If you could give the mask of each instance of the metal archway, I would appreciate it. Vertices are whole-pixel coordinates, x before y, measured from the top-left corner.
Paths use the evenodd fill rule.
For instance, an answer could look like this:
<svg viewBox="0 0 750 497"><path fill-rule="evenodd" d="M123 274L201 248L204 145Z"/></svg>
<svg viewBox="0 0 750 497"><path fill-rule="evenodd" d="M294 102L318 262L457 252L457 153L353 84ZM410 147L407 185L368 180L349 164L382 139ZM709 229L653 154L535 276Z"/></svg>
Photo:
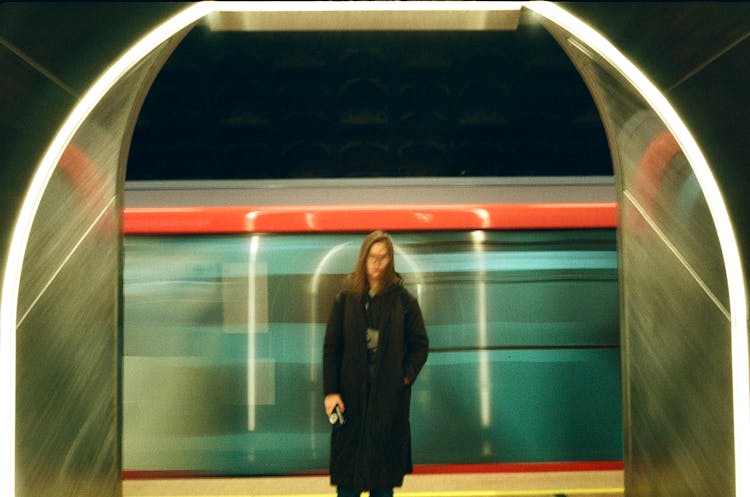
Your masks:
<svg viewBox="0 0 750 497"><path fill-rule="evenodd" d="M680 372L685 365L673 347L691 339L694 347L722 366L701 369L706 386L697 393L686 389L694 379L685 379L672 401L681 406L697 407L683 433L696 435L693 443L682 444L676 452L711 448L731 488L709 477L692 482L700 492L748 495L750 486L740 464L747 458L750 441L746 292L737 242L727 208L709 166L691 134L667 100L642 73L598 33L554 4L543 2L319 2L205 2L192 5L145 36L112 65L83 96L56 135L37 168L13 232L3 282L0 306L0 454L0 488L6 495L17 495L16 466L27 461L17 457L17 391L31 369L20 368L19 337L26 339L25 329L59 318L50 303L64 299L67 286L86 287L86 272L106 273L104 285L83 294L83 301L62 302L74 317L63 324L72 331L83 323L96 329L93 344L109 353L117 350L117 298L119 215L125 157L136 112L151 81L183 34L201 20L233 22L241 29L392 29L502 29L516 21L522 9L535 13L575 62L596 100L610 141L617 177L621 214L623 315L626 428L626 487L638 495L649 490L649 470L676 474L694 461L675 457L659 461L650 456L665 448L631 436L640 430L665 428L664 418L635 404L660 391L646 384L657 371ZM681 221L679 197L663 195L658 206L647 203L649 183L635 181L645 151L657 136L666 131L680 148L672 168L696 181L702 193L701 204L696 207L704 241L716 250L700 252L684 232L671 229ZM102 488L117 489L111 478L119 478L116 456L113 465L80 451L90 436L109 440L107 447L117 453L116 395L76 438L54 440L69 449L54 463L64 466L55 484L65 486L65 477L76 478L75 469L93 457ZM63 215L55 217L61 199L71 193L59 181L70 153L83 153L99 172L96 184L79 184L80 200L67 204ZM86 372L76 371L75 361L63 368L101 390L116 385L116 357L111 357L112 376L98 385ZM710 414L718 414L718 438L701 438L700 426ZM657 306L637 293L645 287L650 298L673 294L685 296L690 305L667 299L667 306ZM717 404L709 392L718 390L728 396L717 410L700 410L700 405ZM96 316L87 322L88 304L105 301ZM661 264L669 268L649 279L641 276ZM44 417L29 416L25 423L47 422ZM645 350L654 351L647 358L630 356ZM31 269L29 254L34 255L40 269ZM55 235L53 247L39 233ZM696 351L685 348L685 358L696 357ZM111 393L92 398L107 403ZM658 469L643 460L666 464ZM107 250L113 257L93 257ZM74 410L76 398L64 404ZM92 176L79 174L86 183Z"/></svg>

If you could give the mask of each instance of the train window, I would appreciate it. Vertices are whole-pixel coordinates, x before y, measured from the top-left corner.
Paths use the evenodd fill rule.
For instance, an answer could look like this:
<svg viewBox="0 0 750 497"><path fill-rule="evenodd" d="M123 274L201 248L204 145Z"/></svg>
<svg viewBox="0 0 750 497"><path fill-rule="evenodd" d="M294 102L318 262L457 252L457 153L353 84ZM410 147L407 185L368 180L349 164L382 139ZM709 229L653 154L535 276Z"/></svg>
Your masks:
<svg viewBox="0 0 750 497"><path fill-rule="evenodd" d="M270 234L233 236L126 236L124 243L124 333L123 464L126 471L180 471L227 475L292 474L327 468L329 427L322 410L321 356L325 325L335 293L357 257L361 234ZM414 457L417 464L621 460L621 428L616 240L614 230L395 233L396 267L421 304L431 342L430 358L414 387L412 404Z"/></svg>

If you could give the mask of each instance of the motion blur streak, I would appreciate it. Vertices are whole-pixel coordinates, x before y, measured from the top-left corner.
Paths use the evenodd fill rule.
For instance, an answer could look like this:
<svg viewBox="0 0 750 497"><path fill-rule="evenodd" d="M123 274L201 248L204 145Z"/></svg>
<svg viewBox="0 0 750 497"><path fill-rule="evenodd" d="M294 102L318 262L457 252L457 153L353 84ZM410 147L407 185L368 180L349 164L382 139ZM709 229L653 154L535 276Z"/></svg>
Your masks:
<svg viewBox="0 0 750 497"><path fill-rule="evenodd" d="M257 264L258 248L260 240L256 235L250 239L248 263L248 297L247 306L248 310L247 325L248 342L247 349L247 391L248 421L248 431L255 431L256 419L256 368L257 356L256 351L257 317L256 313L257 303L261 297L257 293L256 281L259 276Z"/></svg>

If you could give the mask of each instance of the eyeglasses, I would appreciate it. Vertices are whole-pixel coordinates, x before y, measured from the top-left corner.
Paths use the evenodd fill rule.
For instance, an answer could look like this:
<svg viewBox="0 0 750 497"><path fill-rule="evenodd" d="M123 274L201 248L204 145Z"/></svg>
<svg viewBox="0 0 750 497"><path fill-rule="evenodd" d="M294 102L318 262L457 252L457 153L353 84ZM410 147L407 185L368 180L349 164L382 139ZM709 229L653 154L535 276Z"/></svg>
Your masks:
<svg viewBox="0 0 750 497"><path fill-rule="evenodd" d="M387 254L382 255L372 254L368 254L367 258L368 262L379 263L389 260L389 255Z"/></svg>

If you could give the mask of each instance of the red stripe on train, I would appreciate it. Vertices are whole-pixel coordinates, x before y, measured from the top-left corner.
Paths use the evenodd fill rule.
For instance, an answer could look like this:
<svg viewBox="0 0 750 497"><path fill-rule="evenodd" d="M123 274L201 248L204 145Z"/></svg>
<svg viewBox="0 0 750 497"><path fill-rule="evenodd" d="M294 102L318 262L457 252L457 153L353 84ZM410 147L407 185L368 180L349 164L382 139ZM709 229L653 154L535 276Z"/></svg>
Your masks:
<svg viewBox="0 0 750 497"><path fill-rule="evenodd" d="M296 206L268 206L258 207L246 206L151 208L126 208L123 215L123 233L128 234L219 234L244 233L365 232L380 229L389 231L537 229L572 229L615 228L617 223L616 203L525 203L523 204L404 205Z"/></svg>
<svg viewBox="0 0 750 497"><path fill-rule="evenodd" d="M516 463L459 464L453 465L423 465L414 467L414 474L445 474L468 473L518 473L541 472L569 472L592 471L624 470L624 465L622 461L575 461L571 462Z"/></svg>

